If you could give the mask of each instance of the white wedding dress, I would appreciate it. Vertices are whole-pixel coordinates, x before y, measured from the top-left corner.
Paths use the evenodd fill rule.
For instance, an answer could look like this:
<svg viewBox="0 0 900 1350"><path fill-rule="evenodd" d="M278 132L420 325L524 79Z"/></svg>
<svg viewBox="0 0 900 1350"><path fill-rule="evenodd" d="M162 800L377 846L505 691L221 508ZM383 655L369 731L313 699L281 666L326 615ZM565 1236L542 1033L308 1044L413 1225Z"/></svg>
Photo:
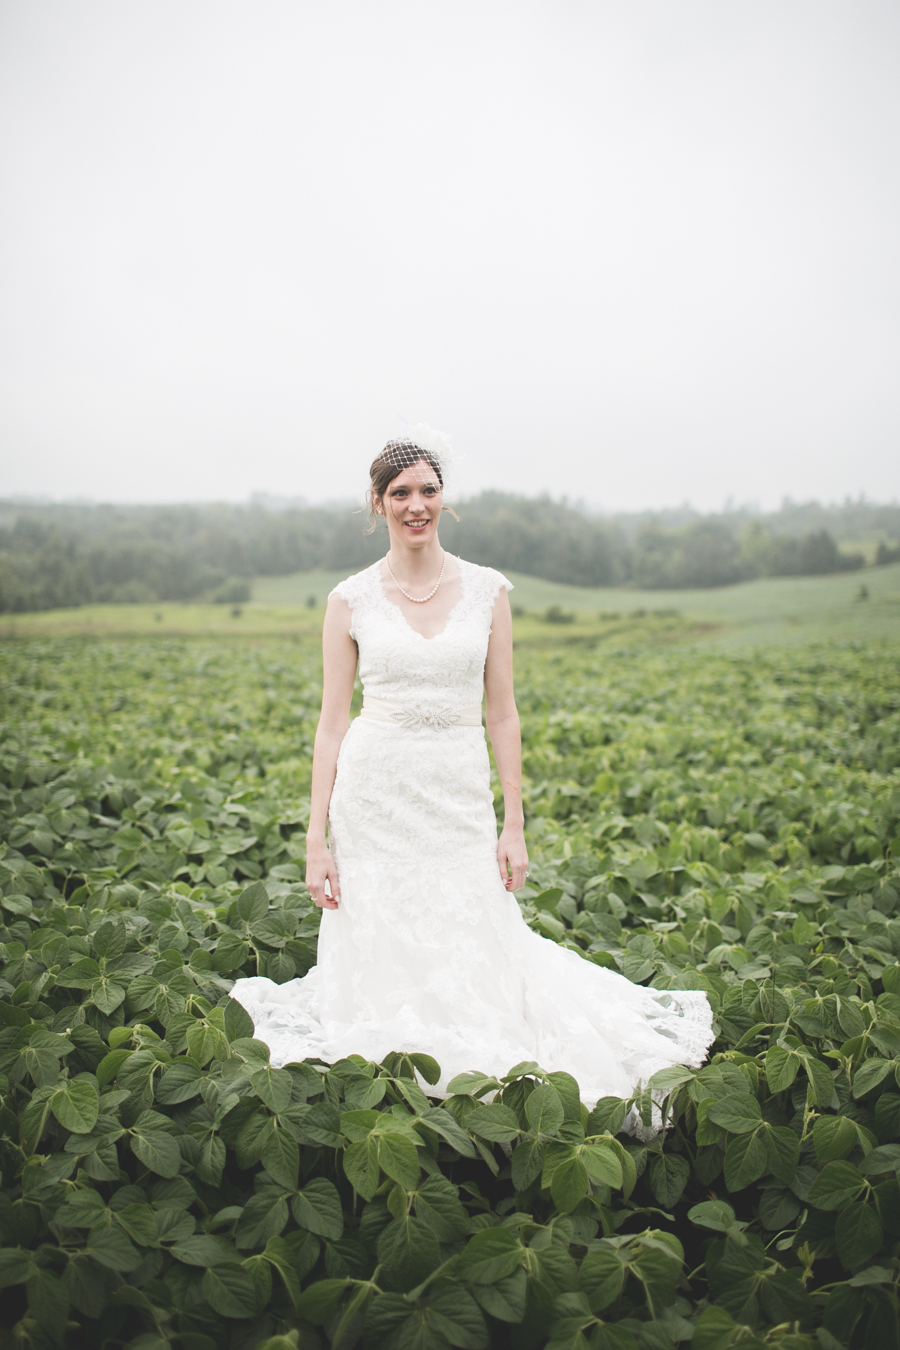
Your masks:
<svg viewBox="0 0 900 1350"><path fill-rule="evenodd" d="M497 832L484 731L480 725L450 725L438 714L480 703L493 603L506 579L496 571L459 560L461 596L441 634L428 640L411 628L402 611L387 598L377 563L336 587L350 607L364 693L405 710L404 725L357 717L342 742L330 810L331 839L342 891L340 909L323 911L317 965L304 977L279 985L258 976L237 981L231 994L249 1013L276 1066L314 1056L331 1063L354 1052L377 1062L396 1050L427 1052L443 1070L434 1092L442 1096L453 1076L471 1069L501 1076L522 1060L575 1075L587 1105L606 1095L628 1097L657 1070L679 1063L699 1067L713 1038L710 1006L703 991L669 992L642 987L532 932L499 878Z"/></svg>

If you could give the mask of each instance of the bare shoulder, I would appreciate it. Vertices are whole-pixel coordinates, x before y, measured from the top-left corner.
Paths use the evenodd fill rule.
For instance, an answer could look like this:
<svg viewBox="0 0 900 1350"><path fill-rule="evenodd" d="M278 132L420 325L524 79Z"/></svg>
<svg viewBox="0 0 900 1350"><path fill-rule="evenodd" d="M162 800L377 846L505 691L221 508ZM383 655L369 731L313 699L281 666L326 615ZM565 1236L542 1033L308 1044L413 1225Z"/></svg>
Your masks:
<svg viewBox="0 0 900 1350"><path fill-rule="evenodd" d="M352 608L347 599L337 590L333 590L327 598L324 626L325 631L336 634L344 633L349 636L352 620Z"/></svg>

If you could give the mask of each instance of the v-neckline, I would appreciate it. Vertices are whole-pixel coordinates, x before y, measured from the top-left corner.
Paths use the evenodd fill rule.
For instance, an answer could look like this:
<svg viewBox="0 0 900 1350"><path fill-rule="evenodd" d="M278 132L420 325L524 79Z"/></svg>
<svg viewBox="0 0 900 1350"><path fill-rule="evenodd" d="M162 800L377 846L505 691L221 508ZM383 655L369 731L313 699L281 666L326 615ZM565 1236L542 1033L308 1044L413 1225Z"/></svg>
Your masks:
<svg viewBox="0 0 900 1350"><path fill-rule="evenodd" d="M389 599L382 573L382 559L375 564L377 578L384 603L397 613L407 629L417 637L426 642L433 642L444 636L465 600L465 569L462 560L454 555L448 555L457 562L459 570L460 597L448 613L443 629L432 637L428 637L417 630L412 626L403 610Z"/></svg>

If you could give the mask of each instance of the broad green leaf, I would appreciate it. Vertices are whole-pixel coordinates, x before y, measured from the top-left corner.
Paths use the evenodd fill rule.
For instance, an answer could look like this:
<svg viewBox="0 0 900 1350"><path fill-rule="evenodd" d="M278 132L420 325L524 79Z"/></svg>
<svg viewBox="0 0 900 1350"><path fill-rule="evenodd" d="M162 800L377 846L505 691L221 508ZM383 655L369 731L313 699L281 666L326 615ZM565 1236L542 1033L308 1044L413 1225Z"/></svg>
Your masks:
<svg viewBox="0 0 900 1350"><path fill-rule="evenodd" d="M377 1145L377 1154L379 1165L387 1175L407 1190L415 1189L419 1175L419 1165L416 1147L404 1136L392 1133L379 1134Z"/></svg>
<svg viewBox="0 0 900 1350"><path fill-rule="evenodd" d="M261 1156L262 1165L272 1178L281 1185L293 1190L298 1183L300 1155L298 1143L287 1129L277 1128L269 1133L263 1146Z"/></svg>
<svg viewBox="0 0 900 1350"><path fill-rule="evenodd" d="M859 1164L859 1170L864 1176L877 1175L889 1172L896 1172L900 1167L900 1144L888 1144L876 1148L866 1155Z"/></svg>
<svg viewBox="0 0 900 1350"><path fill-rule="evenodd" d="M228 1057L228 1042L223 1032L201 1021L195 1021L187 1031L187 1050L189 1055L201 1065L206 1065L212 1059L224 1059Z"/></svg>
<svg viewBox="0 0 900 1350"><path fill-rule="evenodd" d="M632 1269L643 1285L651 1315L657 1317L674 1301L683 1267L683 1253L677 1239L668 1234L661 1234L649 1240L645 1234L635 1240Z"/></svg>
<svg viewBox="0 0 900 1350"><path fill-rule="evenodd" d="M525 1104L525 1112L531 1129L537 1134L555 1133L562 1124L565 1116L563 1104L556 1089L548 1084L540 1084L528 1097Z"/></svg>
<svg viewBox="0 0 900 1350"><path fill-rule="evenodd" d="M478 1097L489 1091L495 1091L500 1089L502 1085L496 1078L475 1072L466 1072L458 1075L452 1079L448 1085L447 1091L451 1094L465 1094Z"/></svg>
<svg viewBox="0 0 900 1350"><path fill-rule="evenodd" d="M248 886L242 893L237 902L238 911L241 917L249 926L259 922L266 916L269 906L268 894L263 883L257 881Z"/></svg>
<svg viewBox="0 0 900 1350"><path fill-rule="evenodd" d="M87 1239L87 1250L92 1259L108 1269L118 1273L128 1273L134 1270L141 1264L142 1255L123 1233L112 1228L92 1230Z"/></svg>
<svg viewBox="0 0 900 1350"><path fill-rule="evenodd" d="M189 1265L207 1268L225 1263L233 1263L237 1261L237 1255L233 1246L223 1237L205 1234L198 1234L169 1246L170 1253L178 1260Z"/></svg>
<svg viewBox="0 0 900 1350"><path fill-rule="evenodd" d="M378 1239L377 1250L378 1259L384 1266L392 1283L402 1289L412 1289L437 1268L441 1259L438 1241L428 1225L418 1218L403 1217L392 1221L383 1231Z"/></svg>
<svg viewBox="0 0 900 1350"><path fill-rule="evenodd" d="M779 1232L790 1226L800 1212L800 1202L789 1190L767 1188L760 1194L759 1217L763 1226L771 1232Z"/></svg>
<svg viewBox="0 0 900 1350"><path fill-rule="evenodd" d="M131 1146L136 1157L152 1171L163 1177L176 1177L181 1169L181 1153L176 1139L171 1135L161 1130L152 1130L148 1129L132 1135Z"/></svg>
<svg viewBox="0 0 900 1350"><path fill-rule="evenodd" d="M882 1225L874 1208L864 1204L850 1203L838 1216L835 1232L835 1239L840 1259L846 1270L856 1270L874 1257L881 1249L884 1238Z"/></svg>
<svg viewBox="0 0 900 1350"><path fill-rule="evenodd" d="M96 961L88 957L83 957L64 969L56 978L56 983L62 987L89 990L100 975L100 967Z"/></svg>
<svg viewBox="0 0 900 1350"><path fill-rule="evenodd" d="M362 1078L347 1082L345 1090L345 1102L350 1109L361 1110L375 1108L383 1099L387 1090L388 1080L384 1078Z"/></svg>
<svg viewBox="0 0 900 1350"><path fill-rule="evenodd" d="M579 1156L586 1169L591 1181L617 1188L623 1186L623 1167L621 1157L614 1147L598 1143L582 1145L579 1150Z"/></svg>
<svg viewBox="0 0 900 1350"><path fill-rule="evenodd" d="M33 1048L29 1046L24 1052L23 1058L25 1067L37 1088L50 1087L56 1083L60 1075L60 1060L52 1051L40 1048Z"/></svg>
<svg viewBox="0 0 900 1350"><path fill-rule="evenodd" d="M656 1072L647 1082L647 1087L653 1091L659 1091L668 1093L687 1082L691 1081L695 1074L694 1070L681 1066L674 1066Z"/></svg>
<svg viewBox="0 0 900 1350"><path fill-rule="evenodd" d="M122 954L125 950L127 943L127 934L123 922L106 921L92 934L91 943L94 950L95 956L109 960Z"/></svg>
<svg viewBox="0 0 900 1350"><path fill-rule="evenodd" d="M589 1115L585 1130L587 1136L606 1133L617 1134L622 1127L629 1108L626 1100L613 1097L606 1097L600 1099Z"/></svg>
<svg viewBox="0 0 900 1350"><path fill-rule="evenodd" d="M500 1104L478 1106L466 1117L466 1126L469 1131L492 1142L511 1142L519 1137L520 1126L512 1110L508 1107Z"/></svg>
<svg viewBox="0 0 900 1350"><path fill-rule="evenodd" d="M553 1171L551 1183L551 1192L554 1204L560 1212L567 1213L574 1209L590 1190L590 1184L585 1164L578 1157L573 1155L562 1162Z"/></svg>
<svg viewBox="0 0 900 1350"><path fill-rule="evenodd" d="M513 1274L520 1262L522 1250L514 1232L503 1228L490 1228L477 1233L472 1237L458 1260L457 1269L459 1277L474 1284L491 1284Z"/></svg>
<svg viewBox="0 0 900 1350"><path fill-rule="evenodd" d="M253 1038L239 1038L230 1043L232 1050L249 1065L255 1068L259 1068L268 1065L270 1057L269 1047L263 1042Z"/></svg>
<svg viewBox="0 0 900 1350"><path fill-rule="evenodd" d="M602 1313L622 1292L627 1271L627 1267L622 1257L626 1254L620 1249L615 1251L597 1250L588 1252L582 1263L579 1276L581 1288L587 1296L592 1311L596 1314Z"/></svg>
<svg viewBox="0 0 900 1350"><path fill-rule="evenodd" d="M59 1345L63 1342L69 1310L69 1297L65 1286L60 1278L50 1270L40 1268L35 1270L26 1287L29 1310L41 1328L55 1344Z"/></svg>
<svg viewBox="0 0 900 1350"><path fill-rule="evenodd" d="M708 1109L707 1118L732 1134L740 1135L755 1131L761 1122L762 1116L758 1100L748 1093L731 1094L716 1102Z"/></svg>
<svg viewBox="0 0 900 1350"><path fill-rule="evenodd" d="M134 1241L143 1247L156 1245L158 1227L155 1214L148 1204L134 1203L113 1211L114 1223L123 1228Z"/></svg>
<svg viewBox="0 0 900 1350"><path fill-rule="evenodd" d="M373 1137L353 1143L345 1151L343 1155L344 1172L356 1191L366 1200L372 1200L378 1187L380 1172L378 1161L377 1140Z"/></svg>
<svg viewBox="0 0 900 1350"><path fill-rule="evenodd" d="M292 1106L282 1113L298 1128L301 1143L330 1148L340 1147L342 1143L340 1132L340 1119L337 1109L326 1102Z"/></svg>
<svg viewBox="0 0 900 1350"><path fill-rule="evenodd" d="M756 1134L738 1134L730 1140L725 1151L724 1175L727 1188L731 1192L742 1190L762 1175L767 1167L767 1157L765 1145Z"/></svg>
<svg viewBox="0 0 900 1350"><path fill-rule="evenodd" d="M463 1288L457 1286L432 1289L427 1296L427 1301L420 1315L425 1333L437 1345L449 1344L462 1350L489 1350L489 1337L482 1313L472 1295Z"/></svg>
<svg viewBox="0 0 900 1350"><path fill-rule="evenodd" d="M793 1182L796 1177L800 1154L800 1140L793 1130L784 1126L769 1127L763 1132L762 1137L766 1152L768 1169L775 1178L786 1183Z"/></svg>
<svg viewBox="0 0 900 1350"><path fill-rule="evenodd" d="M101 1086L105 1086L115 1079L120 1068L133 1052L128 1048L118 1048L110 1051L101 1061L96 1070L97 1079Z"/></svg>
<svg viewBox="0 0 900 1350"><path fill-rule="evenodd" d="M315 1234L334 1240L339 1239L343 1231L343 1217L339 1193L331 1181L321 1177L310 1180L292 1200L291 1206L294 1217L300 1226Z"/></svg>
<svg viewBox="0 0 900 1350"><path fill-rule="evenodd" d="M434 1058L426 1054L414 1053L409 1056L416 1069L421 1075L425 1082L431 1085L437 1084L440 1078L441 1072L440 1066Z"/></svg>
<svg viewBox="0 0 900 1350"><path fill-rule="evenodd" d="M426 1224L441 1242L452 1242L462 1239L467 1233L469 1217L460 1201L457 1187L441 1175L433 1175L426 1178L415 1194L415 1207L416 1217Z"/></svg>
<svg viewBox="0 0 900 1350"><path fill-rule="evenodd" d="M227 1157L225 1143L216 1135L212 1135L202 1141L200 1153L195 1165L197 1177L208 1185L219 1186Z"/></svg>
<svg viewBox="0 0 900 1350"><path fill-rule="evenodd" d="M297 1304L298 1315L308 1322L318 1325L328 1322L333 1317L342 1299L352 1286L349 1281L342 1279L328 1279L315 1282L303 1292Z"/></svg>
<svg viewBox="0 0 900 1350"><path fill-rule="evenodd" d="M237 1223L235 1237L236 1246L242 1250L250 1250L264 1246L267 1241L281 1234L289 1218L288 1202L281 1193L273 1191L263 1191L251 1197L245 1206Z"/></svg>
<svg viewBox="0 0 900 1350"><path fill-rule="evenodd" d="M225 1001L224 1010L224 1029L227 1039L231 1043L242 1038L253 1039L254 1025L250 1016L239 1002L233 998L229 998Z"/></svg>
<svg viewBox="0 0 900 1350"><path fill-rule="evenodd" d="M664 1209L672 1209L680 1198L690 1177L690 1168L686 1159L677 1154L662 1153L655 1158L650 1165L648 1175L650 1189L658 1202Z"/></svg>
<svg viewBox="0 0 900 1350"><path fill-rule="evenodd" d="M34 1269L31 1252L18 1247L0 1249L0 1289L23 1283L30 1278Z"/></svg>
<svg viewBox="0 0 900 1350"><path fill-rule="evenodd" d="M826 1164L810 1188L809 1197L812 1204L824 1210L841 1210L864 1190L866 1183L857 1168L844 1161L831 1161Z"/></svg>
<svg viewBox="0 0 900 1350"><path fill-rule="evenodd" d="M521 1323L525 1317L527 1292L527 1279L525 1271L520 1267L511 1275L492 1284L477 1284L473 1286L472 1293L482 1308L490 1315L501 1321L512 1323Z"/></svg>
<svg viewBox="0 0 900 1350"><path fill-rule="evenodd" d="M295 978L297 974L297 969L291 956L281 950L269 954L266 964L266 977L278 984L283 984Z"/></svg>
<svg viewBox="0 0 900 1350"><path fill-rule="evenodd" d="M189 1100L200 1093L203 1075L200 1069L188 1060L177 1060L166 1069L156 1084L155 1093L156 1100L163 1104L172 1105Z"/></svg>
<svg viewBox="0 0 900 1350"><path fill-rule="evenodd" d="M775 1045L767 1051L765 1061L765 1072L770 1091L774 1093L786 1090L794 1081L799 1070L801 1062L799 1056L784 1047Z"/></svg>
<svg viewBox="0 0 900 1350"><path fill-rule="evenodd" d="M420 1122L436 1133L447 1143L463 1156L471 1158L476 1156L471 1140L450 1112L440 1107L429 1107L420 1117Z"/></svg>
<svg viewBox="0 0 900 1350"><path fill-rule="evenodd" d="M292 1082L290 1074L285 1069L276 1069L266 1066L253 1073L251 1077L251 1086L262 1101L273 1113L279 1114L287 1108L291 1100Z"/></svg>
<svg viewBox="0 0 900 1350"><path fill-rule="evenodd" d="M514 1150L511 1160L511 1174L514 1187L519 1191L525 1190L542 1172L545 1158L545 1145L538 1137L524 1138Z"/></svg>
<svg viewBox="0 0 900 1350"><path fill-rule="evenodd" d="M72 1080L51 1098L51 1109L62 1126L76 1134L86 1134L93 1130L98 1117L100 1101L96 1085L91 1078L84 1076Z"/></svg>
<svg viewBox="0 0 900 1350"><path fill-rule="evenodd" d="M123 985L111 980L104 976L94 982L91 987L91 998L93 1002L104 1014L109 1015L124 1002L126 995L126 990Z"/></svg>
<svg viewBox="0 0 900 1350"><path fill-rule="evenodd" d="M804 1055L802 1059L811 1085L816 1105L822 1110L830 1108L834 1092L834 1081L830 1069L813 1055Z"/></svg>
<svg viewBox="0 0 900 1350"><path fill-rule="evenodd" d="M853 1073L853 1098L859 1098L865 1095L892 1073L895 1067L895 1062L891 1060L875 1059L868 1059Z"/></svg>
<svg viewBox="0 0 900 1350"><path fill-rule="evenodd" d="M844 1157L857 1144L857 1133L852 1121L843 1116L820 1116L814 1123L812 1136L817 1158L822 1164Z"/></svg>
<svg viewBox="0 0 900 1350"><path fill-rule="evenodd" d="M205 1299L220 1315L241 1320L253 1318L258 1314L257 1293L251 1275L237 1262L225 1262L208 1269L203 1276L202 1289Z"/></svg>

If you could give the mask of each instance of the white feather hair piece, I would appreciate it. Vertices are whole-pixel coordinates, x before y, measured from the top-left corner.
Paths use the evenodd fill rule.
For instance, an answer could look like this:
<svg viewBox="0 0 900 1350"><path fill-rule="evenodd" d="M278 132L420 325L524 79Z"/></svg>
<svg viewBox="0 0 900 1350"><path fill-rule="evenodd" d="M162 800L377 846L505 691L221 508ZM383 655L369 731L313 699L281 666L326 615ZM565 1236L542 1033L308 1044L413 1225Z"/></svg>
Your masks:
<svg viewBox="0 0 900 1350"><path fill-rule="evenodd" d="M441 461L442 465L453 462L453 451L449 435L434 428L424 422L409 423L402 420L402 433L400 439L408 441L433 454Z"/></svg>
<svg viewBox="0 0 900 1350"><path fill-rule="evenodd" d="M387 444L382 454L400 470L413 468L417 461L417 451L424 451L437 462L446 488L448 473L456 458L448 435L423 422L410 423L400 418L400 426L397 433Z"/></svg>

